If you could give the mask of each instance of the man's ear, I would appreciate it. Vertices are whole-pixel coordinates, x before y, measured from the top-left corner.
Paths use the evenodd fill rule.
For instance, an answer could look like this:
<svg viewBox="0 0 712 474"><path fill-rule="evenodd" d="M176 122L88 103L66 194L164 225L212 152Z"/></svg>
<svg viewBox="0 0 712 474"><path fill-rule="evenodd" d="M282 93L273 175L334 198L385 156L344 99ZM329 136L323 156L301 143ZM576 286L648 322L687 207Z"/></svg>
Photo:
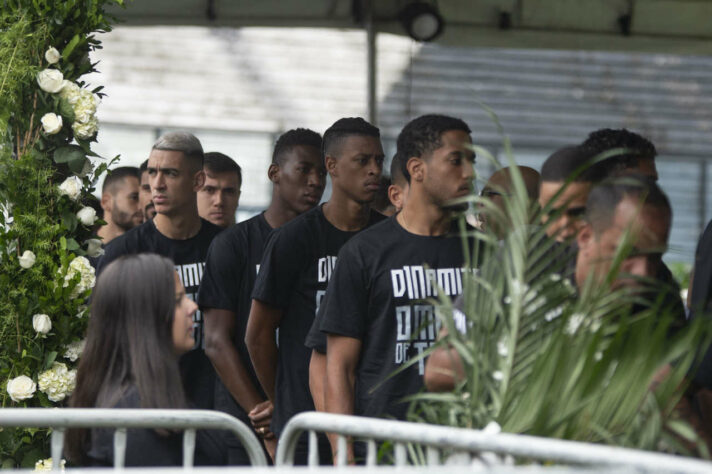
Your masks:
<svg viewBox="0 0 712 474"><path fill-rule="evenodd" d="M269 165L267 176L268 174L268 179L274 184L279 184L281 172L281 168L278 164L274 163L273 163Z"/></svg>
<svg viewBox="0 0 712 474"><path fill-rule="evenodd" d="M336 158L330 155L326 155L325 158L325 166L328 173L333 177L338 176L337 168L336 166L337 162Z"/></svg>
<svg viewBox="0 0 712 474"><path fill-rule="evenodd" d="M106 192L102 194L100 204L105 213L108 211L111 212L111 208L113 207L113 198L110 193Z"/></svg>
<svg viewBox="0 0 712 474"><path fill-rule="evenodd" d="M588 252L595 238L594 232L592 227L590 223L584 222L582 227L577 234L576 238L579 251Z"/></svg>
<svg viewBox="0 0 712 474"><path fill-rule="evenodd" d="M391 184L388 188L387 192L389 199L391 203L397 211L400 211L402 207L402 190L400 186Z"/></svg>
<svg viewBox="0 0 712 474"><path fill-rule="evenodd" d="M425 164L423 159L419 157L412 157L407 160L406 167L411 177L411 182L413 181L422 182L424 178L425 172Z"/></svg>
<svg viewBox="0 0 712 474"><path fill-rule="evenodd" d="M193 179L193 191L197 193L204 186L206 178L205 172L203 170L199 170L201 171L196 172Z"/></svg>

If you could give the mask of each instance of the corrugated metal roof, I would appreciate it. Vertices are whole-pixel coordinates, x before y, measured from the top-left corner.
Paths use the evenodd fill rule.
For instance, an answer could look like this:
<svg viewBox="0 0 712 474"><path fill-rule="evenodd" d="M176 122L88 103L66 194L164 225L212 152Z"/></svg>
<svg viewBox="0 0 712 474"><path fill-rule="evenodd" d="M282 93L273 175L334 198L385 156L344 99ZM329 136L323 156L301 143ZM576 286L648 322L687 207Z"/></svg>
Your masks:
<svg viewBox="0 0 712 474"><path fill-rule="evenodd" d="M423 113L441 112L462 117L470 124L476 141L496 149L502 142L494 122L480 104L488 104L496 113L515 150L526 151L528 163L536 165L556 148L583 140L590 131L604 127L627 127L650 137L661 152L661 182L673 201L675 216L672 247L678 250L676 258L690 260L700 227L709 216L710 205L702 205L701 161L707 158L712 141L712 57L573 51L486 49L414 44L407 38L383 34L378 39L378 72L379 122L388 148L407 120ZM269 145L277 133L300 125L322 131L341 116L366 115L366 75L365 36L363 32L313 29L164 27L119 27L103 37L104 49L94 53L103 74L90 80L105 85L108 95L99 111L106 137L112 127L129 125L147 129L188 127L206 135L209 130L250 132L264 137L258 153L247 153L236 135L233 146L224 133L215 143L248 160L246 181L261 182L253 191L252 206L267 203L270 194L264 171L269 160ZM117 152L128 144L101 142L101 148Z"/></svg>

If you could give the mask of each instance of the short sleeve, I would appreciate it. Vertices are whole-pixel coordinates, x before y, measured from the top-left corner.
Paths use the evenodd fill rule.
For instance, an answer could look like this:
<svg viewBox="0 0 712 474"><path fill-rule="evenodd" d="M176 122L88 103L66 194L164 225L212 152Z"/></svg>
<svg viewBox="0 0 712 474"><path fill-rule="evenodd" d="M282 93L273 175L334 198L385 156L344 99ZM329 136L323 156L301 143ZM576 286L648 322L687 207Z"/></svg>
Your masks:
<svg viewBox="0 0 712 474"><path fill-rule="evenodd" d="M326 295L325 295L318 307L317 312L309 332L305 340L305 346L322 354L326 353L327 346L326 339L326 335L322 332L320 328L326 306Z"/></svg>
<svg viewBox="0 0 712 474"><path fill-rule="evenodd" d="M300 273L309 263L309 246L304 244L307 237L304 232L300 232L301 226L287 226L275 230L271 234L266 244L252 295L252 298L281 309L286 309L289 302L292 291Z"/></svg>
<svg viewBox="0 0 712 474"><path fill-rule="evenodd" d="M321 332L328 334L333 334L362 339L368 326L368 311L369 289L365 275L366 270L363 261L353 239L345 245L340 252L326 293L323 310L323 315L320 327Z"/></svg>
<svg viewBox="0 0 712 474"><path fill-rule="evenodd" d="M201 308L209 308L222 309L237 312L239 308L239 298L242 281L243 270L246 263L246 255L244 255L237 236L228 232L224 232L216 237L210 245L206 259L206 264L198 295L198 303Z"/></svg>

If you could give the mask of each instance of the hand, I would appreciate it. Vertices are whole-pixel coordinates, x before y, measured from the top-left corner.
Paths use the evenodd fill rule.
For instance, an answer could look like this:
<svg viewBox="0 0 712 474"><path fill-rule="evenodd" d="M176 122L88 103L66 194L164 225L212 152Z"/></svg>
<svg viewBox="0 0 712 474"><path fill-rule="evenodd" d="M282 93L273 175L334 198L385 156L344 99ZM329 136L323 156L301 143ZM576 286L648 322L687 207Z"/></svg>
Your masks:
<svg viewBox="0 0 712 474"><path fill-rule="evenodd" d="M260 431L260 428L265 428L268 432L273 410L272 401L266 400L254 406L248 415L253 426L258 433L265 437L265 431Z"/></svg>
<svg viewBox="0 0 712 474"><path fill-rule="evenodd" d="M273 463L275 462L276 451L277 445L277 439L270 431L271 437L270 439L264 438L263 441L265 447L268 453L271 458Z"/></svg>

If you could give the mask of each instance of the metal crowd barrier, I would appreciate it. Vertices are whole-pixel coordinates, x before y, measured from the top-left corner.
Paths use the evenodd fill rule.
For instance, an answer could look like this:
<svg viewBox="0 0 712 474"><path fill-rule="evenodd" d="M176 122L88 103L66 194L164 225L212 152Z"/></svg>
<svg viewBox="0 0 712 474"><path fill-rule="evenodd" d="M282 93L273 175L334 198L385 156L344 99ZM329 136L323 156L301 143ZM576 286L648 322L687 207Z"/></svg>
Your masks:
<svg viewBox="0 0 712 474"><path fill-rule="evenodd" d="M506 433L492 434L476 430L437 426L425 424L313 412L306 412L293 417L282 432L276 455L276 466L293 466L295 450L299 436L306 430L309 434L308 465L313 466L318 465L318 453L316 432L326 432L338 435L337 466L345 466L347 437L362 439L367 441L366 467L376 466L377 441L389 441L393 443L395 466L402 467L408 464L408 445L413 444L425 447L426 461L429 466L442 465L442 449L465 455L468 463L483 453L493 453L534 460L600 468L634 469L657 472L712 473L712 463L700 460L645 451L586 443Z"/></svg>
<svg viewBox="0 0 712 474"><path fill-rule="evenodd" d="M64 433L66 428L116 428L114 435L114 469L123 469L125 459L127 428L168 429L183 429L183 468L193 467L196 436L196 429L218 429L232 431L246 450L253 466L266 466L267 462L260 442L249 427L235 418L217 411L201 410L149 409L122 409L28 408L2 408L0 412L0 427L19 427L52 428L51 440L52 470L59 471L64 443Z"/></svg>

